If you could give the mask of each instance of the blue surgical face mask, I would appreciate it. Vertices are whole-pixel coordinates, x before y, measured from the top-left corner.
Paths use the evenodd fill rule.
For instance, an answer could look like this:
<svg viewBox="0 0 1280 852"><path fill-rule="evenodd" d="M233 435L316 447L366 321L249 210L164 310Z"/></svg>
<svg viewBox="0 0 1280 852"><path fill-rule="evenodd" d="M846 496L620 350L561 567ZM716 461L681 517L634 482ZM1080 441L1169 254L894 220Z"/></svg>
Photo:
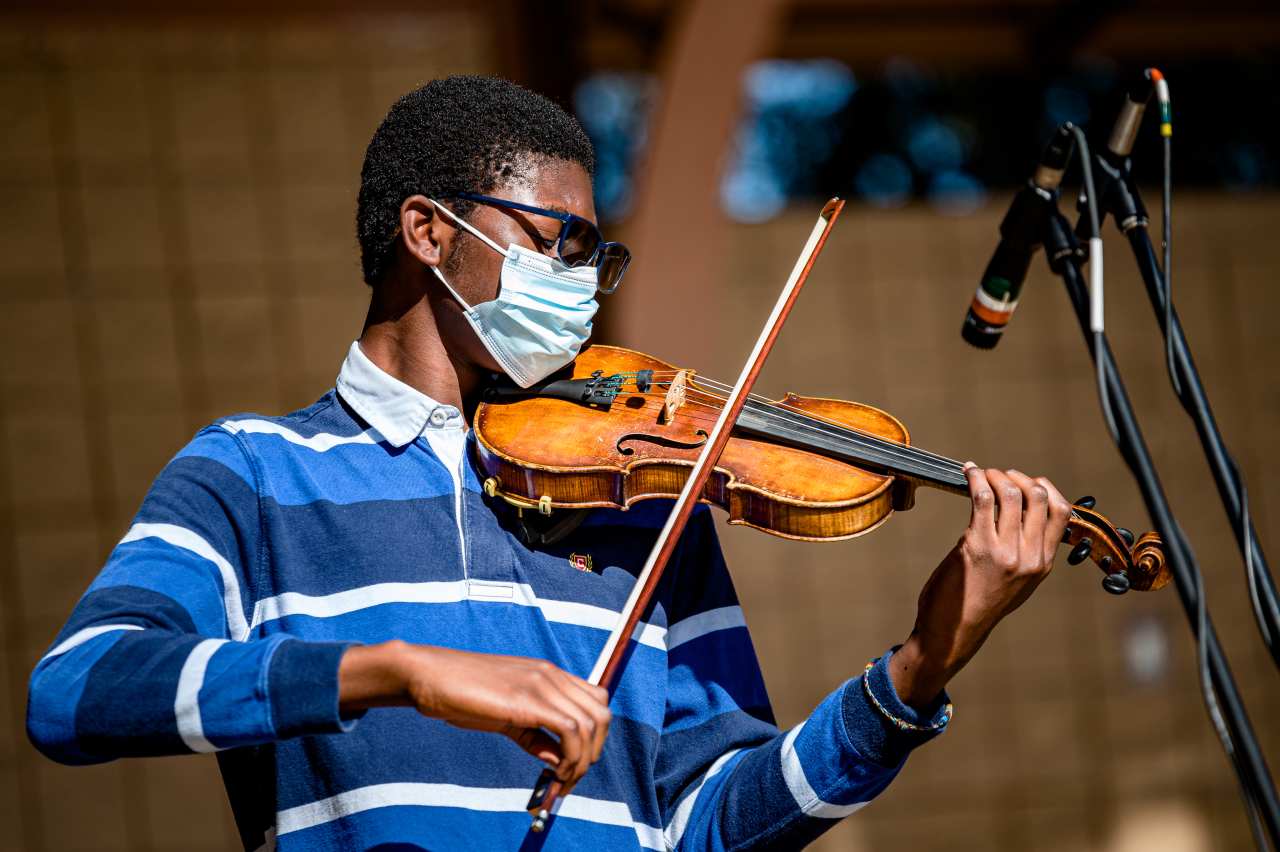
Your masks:
<svg viewBox="0 0 1280 852"><path fill-rule="evenodd" d="M439 203L433 202L455 222L505 257L501 271L499 292L494 300L471 306L455 291L436 266L431 269L465 311L465 316L482 343L509 378L522 387L529 387L572 361L590 336L593 317L596 311L597 271L593 266L569 267L536 251L513 244L504 249Z"/></svg>

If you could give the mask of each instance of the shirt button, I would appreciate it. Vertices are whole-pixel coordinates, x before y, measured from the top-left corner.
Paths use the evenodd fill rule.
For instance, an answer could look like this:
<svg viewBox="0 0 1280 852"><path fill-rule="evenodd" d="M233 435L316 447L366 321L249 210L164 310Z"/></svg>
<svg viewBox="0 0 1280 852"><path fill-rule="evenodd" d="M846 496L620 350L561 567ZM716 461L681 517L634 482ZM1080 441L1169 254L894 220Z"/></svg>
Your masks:
<svg viewBox="0 0 1280 852"><path fill-rule="evenodd" d="M432 425L438 427L443 425L447 418L447 414L442 409L436 408L430 415L429 420Z"/></svg>

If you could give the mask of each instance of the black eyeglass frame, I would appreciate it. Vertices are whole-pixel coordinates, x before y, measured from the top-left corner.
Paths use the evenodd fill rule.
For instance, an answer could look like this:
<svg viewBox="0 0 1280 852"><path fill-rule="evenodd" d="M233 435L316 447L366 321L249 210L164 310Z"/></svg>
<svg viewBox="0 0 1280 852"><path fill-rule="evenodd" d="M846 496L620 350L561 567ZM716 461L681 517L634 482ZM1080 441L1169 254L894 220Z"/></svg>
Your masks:
<svg viewBox="0 0 1280 852"><path fill-rule="evenodd" d="M610 268L611 276L609 281L597 280L597 291L607 296L617 290L632 258L629 249L621 242L605 242L598 227L589 220L571 213L557 211L491 196L466 192L457 192L449 196L475 202L509 208L552 218L562 222L556 241L557 258L568 267L593 266L602 270L605 257L615 262ZM589 229L596 236L596 245L588 259L571 262L565 259L565 243L575 225Z"/></svg>

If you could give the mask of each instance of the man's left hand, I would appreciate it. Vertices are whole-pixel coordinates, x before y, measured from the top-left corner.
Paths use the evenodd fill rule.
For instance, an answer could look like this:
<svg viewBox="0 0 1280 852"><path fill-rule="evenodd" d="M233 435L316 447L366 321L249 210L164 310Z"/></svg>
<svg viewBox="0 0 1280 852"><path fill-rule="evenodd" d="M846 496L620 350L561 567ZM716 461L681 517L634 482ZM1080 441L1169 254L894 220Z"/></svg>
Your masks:
<svg viewBox="0 0 1280 852"><path fill-rule="evenodd" d="M909 638L889 660L890 675L899 697L910 706L922 708L932 703L952 676L959 671L978 650L997 623L1024 602L1051 570L1054 556L1070 516L1071 507L1051 482L1042 477L1034 479L1016 470L981 469L971 464L965 466L972 503L971 521L962 538L932 574L920 594L916 624Z"/></svg>

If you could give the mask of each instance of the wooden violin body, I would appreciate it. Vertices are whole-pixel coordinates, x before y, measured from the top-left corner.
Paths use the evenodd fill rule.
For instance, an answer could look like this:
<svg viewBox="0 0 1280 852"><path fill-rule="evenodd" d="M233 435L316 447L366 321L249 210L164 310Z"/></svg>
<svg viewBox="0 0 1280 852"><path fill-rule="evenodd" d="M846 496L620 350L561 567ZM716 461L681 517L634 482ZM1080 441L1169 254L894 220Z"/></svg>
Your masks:
<svg viewBox="0 0 1280 852"><path fill-rule="evenodd" d="M509 388L488 394L473 418L480 465L486 476L485 491L523 508L550 513L553 509L600 507L627 508L639 500L677 496L719 412L718 389L691 372L639 352L599 344L585 349L566 372L528 390ZM790 394L778 400L753 399L737 420L732 435L700 498L727 511L729 521L788 538L811 541L842 540L872 531L896 510L911 508L916 487L924 485L961 494L968 492L960 463L910 447L908 429L889 413L860 403ZM1091 504L1075 506L1065 541L1111 574L1124 573L1129 589L1159 588L1169 580L1157 537L1149 533L1136 543L1093 510Z"/></svg>
<svg viewBox="0 0 1280 852"><path fill-rule="evenodd" d="M525 498L535 505L542 495L551 496L551 508L611 507L624 509L640 500L677 495L718 412L689 400L669 423L659 422L663 396L631 391L622 391L608 410L575 406L558 399L538 398L482 405L474 418L480 459L487 475L498 479L504 492ZM885 521L894 508L902 508L906 489L896 488L894 477L853 468L843 462L760 439L732 437L701 498L725 510L732 524L744 524L784 537L805 540L837 540L860 535ZM858 403L787 396L788 404L899 442L907 442L907 429L888 413ZM573 378L587 378L596 370L612 373L645 370L676 373L674 366L640 353L607 346L592 346L575 361Z"/></svg>

